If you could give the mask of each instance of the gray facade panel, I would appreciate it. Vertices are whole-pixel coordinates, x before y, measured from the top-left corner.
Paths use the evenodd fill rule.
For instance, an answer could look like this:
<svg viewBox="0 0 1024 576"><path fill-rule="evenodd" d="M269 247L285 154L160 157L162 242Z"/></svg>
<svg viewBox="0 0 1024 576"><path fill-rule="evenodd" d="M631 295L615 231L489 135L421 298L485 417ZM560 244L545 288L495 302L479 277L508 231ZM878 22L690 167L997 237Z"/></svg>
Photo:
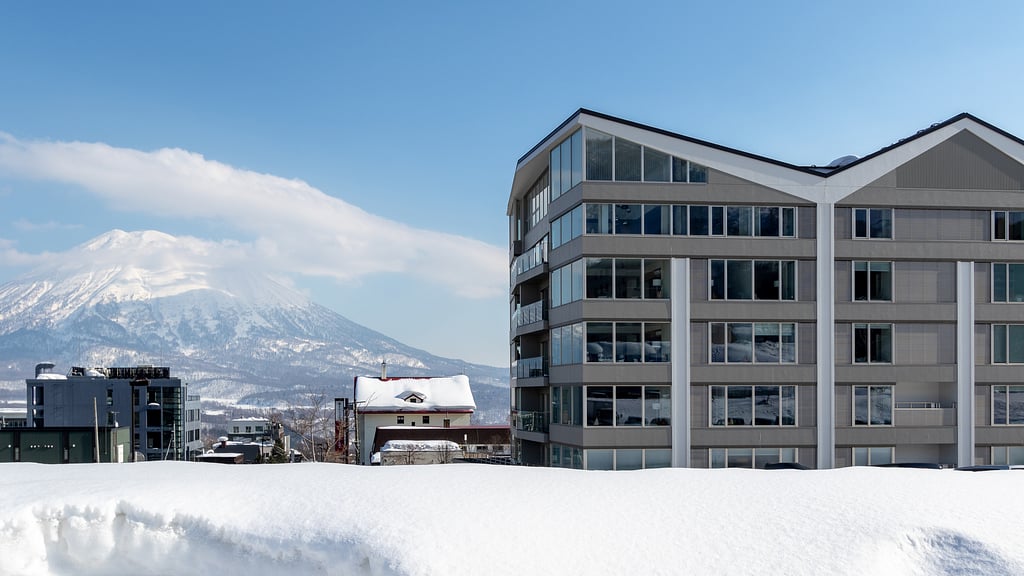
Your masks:
<svg viewBox="0 0 1024 576"><path fill-rule="evenodd" d="M717 300L716 301L694 302L692 306L692 316L694 320L751 322L756 321L813 321L815 317L815 308L812 302L758 301L736 300L731 301Z"/></svg>
<svg viewBox="0 0 1024 576"><path fill-rule="evenodd" d="M709 364L710 347L709 342L709 324L701 322L691 322L690 352L691 360L691 366L705 366Z"/></svg>
<svg viewBox="0 0 1024 576"><path fill-rule="evenodd" d="M707 259L691 259L690 267L691 283L690 289L692 302L697 303L709 300L709 265Z"/></svg>
<svg viewBox="0 0 1024 576"><path fill-rule="evenodd" d="M919 428L888 426L836 427L836 437L837 445L848 446L897 446L901 444L954 444L956 429L952 427L933 427Z"/></svg>
<svg viewBox="0 0 1024 576"><path fill-rule="evenodd" d="M977 322L992 323L1024 323L1024 305L1015 302L1013 303L979 304L976 307L976 314L975 318Z"/></svg>
<svg viewBox="0 0 1024 576"><path fill-rule="evenodd" d="M834 273L835 299L836 303L847 303L853 301L852 261L846 260L842 261L838 260L834 262Z"/></svg>
<svg viewBox="0 0 1024 576"><path fill-rule="evenodd" d="M551 442L589 448L665 448L671 445L670 427L647 428L633 427L572 427L557 425L552 425L548 435Z"/></svg>
<svg viewBox="0 0 1024 576"><path fill-rule="evenodd" d="M956 307L954 303L932 304L909 304L866 302L837 302L835 306L836 322L874 322L878 323L939 321L944 322L956 322Z"/></svg>
<svg viewBox="0 0 1024 576"><path fill-rule="evenodd" d="M816 208L813 206L802 206L797 209L797 237L805 239L812 239L816 237Z"/></svg>
<svg viewBox="0 0 1024 576"><path fill-rule="evenodd" d="M883 364L859 365L837 365L835 369L837 382L852 383L936 382L947 383L956 383L956 365L940 365L936 366L920 365L889 365Z"/></svg>
<svg viewBox="0 0 1024 576"><path fill-rule="evenodd" d="M692 379L695 383L718 384L765 384L769 383L786 384L811 383L816 382L816 371L814 365L785 364L706 364L702 366L695 363L692 370Z"/></svg>
<svg viewBox="0 0 1024 576"><path fill-rule="evenodd" d="M939 144L930 150L896 169L896 185L903 188L923 188L977 190L1024 190L1024 166L975 135L966 131L962 131L948 140Z"/></svg>
<svg viewBox="0 0 1024 576"><path fill-rule="evenodd" d="M1017 446L1024 445L1024 427L1018 426L980 426L976 428L976 445L983 446Z"/></svg>
<svg viewBox="0 0 1024 576"><path fill-rule="evenodd" d="M1019 244L1011 242L965 242L943 241L926 242L918 241L836 239L836 260L903 260L926 261L932 260L959 261L1012 261L1021 259L1021 248Z"/></svg>
<svg viewBox="0 0 1024 576"><path fill-rule="evenodd" d="M894 361L900 364L919 365L952 365L956 363L956 324L925 324L903 323L895 325L893 338L895 346L894 355Z"/></svg>
<svg viewBox="0 0 1024 576"><path fill-rule="evenodd" d="M582 301L581 312L574 318L555 314L556 308L549 313L549 324L554 325L568 322L570 320L577 321L581 319L590 320L621 320L638 321L645 320L666 322L671 319L671 302L667 300L613 299L587 299Z"/></svg>
<svg viewBox="0 0 1024 576"><path fill-rule="evenodd" d="M817 402L817 390L816 386L799 386L797 390L797 424L802 427L810 427L817 426L816 410Z"/></svg>
<svg viewBox="0 0 1024 576"><path fill-rule="evenodd" d="M927 262L901 261L893 264L893 300L898 303L956 303L956 263L951 261L933 261Z"/></svg>
<svg viewBox="0 0 1024 576"><path fill-rule="evenodd" d="M817 360L817 352L816 348L817 342L816 326L815 323L806 322L797 324L797 360L799 364L814 364Z"/></svg>
<svg viewBox="0 0 1024 576"><path fill-rule="evenodd" d="M990 210L976 210L896 209L893 213L893 239L899 241L988 241L991 237L990 229L991 215Z"/></svg>
<svg viewBox="0 0 1024 576"><path fill-rule="evenodd" d="M998 365L986 364L980 364L975 367L976 382L990 384L1022 384L1022 367L1019 365L1007 364Z"/></svg>
<svg viewBox="0 0 1024 576"><path fill-rule="evenodd" d="M842 426L852 426L853 422L853 412L852 389L850 385L837 385L834 392L836 412L835 421L837 427Z"/></svg>
<svg viewBox="0 0 1024 576"><path fill-rule="evenodd" d="M671 363L623 363L619 364L605 363L590 363L583 365L583 381L588 384L644 384L648 383L661 384L667 384L671 382Z"/></svg>
<svg viewBox="0 0 1024 576"><path fill-rule="evenodd" d="M991 290L991 263L987 262L976 262L974 266L975 294L975 303L980 304L990 302L992 297Z"/></svg>
<svg viewBox="0 0 1024 576"><path fill-rule="evenodd" d="M692 385L690 395L691 402L690 417L690 425L691 429L705 428L709 427L710 423L709 419L710 403L709 396L710 394L708 386L698 385Z"/></svg>
<svg viewBox="0 0 1024 576"><path fill-rule="evenodd" d="M696 428L692 432L692 443L694 447L783 447L816 446L815 428L811 427L737 427Z"/></svg>
<svg viewBox="0 0 1024 576"><path fill-rule="evenodd" d="M986 371L987 366L991 361L991 326L987 324L976 324L974 331L975 336L974 340L976 372L975 376L977 381L983 380L982 376Z"/></svg>
<svg viewBox="0 0 1024 576"><path fill-rule="evenodd" d="M834 352L837 369L836 377L839 378L838 366L847 365L853 362L853 352L852 348L853 344L852 325L843 323L836 323L834 327L835 337L835 347ZM839 306L837 304L836 308L838 313Z"/></svg>

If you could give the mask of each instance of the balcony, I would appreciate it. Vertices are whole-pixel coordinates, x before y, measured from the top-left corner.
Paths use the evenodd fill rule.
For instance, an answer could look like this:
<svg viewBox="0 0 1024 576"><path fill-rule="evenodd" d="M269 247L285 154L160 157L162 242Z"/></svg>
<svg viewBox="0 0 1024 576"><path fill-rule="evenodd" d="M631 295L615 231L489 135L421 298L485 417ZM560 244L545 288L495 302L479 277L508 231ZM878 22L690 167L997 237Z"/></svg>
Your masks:
<svg viewBox="0 0 1024 576"><path fill-rule="evenodd" d="M510 273L510 285L515 286L517 276L546 263L548 255L547 244L547 236L527 251L516 257L511 266Z"/></svg>
<svg viewBox="0 0 1024 576"><path fill-rule="evenodd" d="M549 429L549 413L540 411L514 411L512 415L513 423L514 428L518 431L541 433L548 433Z"/></svg>
<svg viewBox="0 0 1024 576"><path fill-rule="evenodd" d="M512 363L512 371L515 378L535 378L546 377L548 374L548 366L547 359L542 356L540 357L526 358L522 358Z"/></svg>
<svg viewBox="0 0 1024 576"><path fill-rule="evenodd" d="M544 305L544 301L540 300L520 308L513 313L511 319L511 324L513 329L530 324L546 320L546 309Z"/></svg>
<svg viewBox="0 0 1024 576"><path fill-rule="evenodd" d="M956 426L956 403L928 402L896 402L894 408L894 425L901 427L931 427Z"/></svg>

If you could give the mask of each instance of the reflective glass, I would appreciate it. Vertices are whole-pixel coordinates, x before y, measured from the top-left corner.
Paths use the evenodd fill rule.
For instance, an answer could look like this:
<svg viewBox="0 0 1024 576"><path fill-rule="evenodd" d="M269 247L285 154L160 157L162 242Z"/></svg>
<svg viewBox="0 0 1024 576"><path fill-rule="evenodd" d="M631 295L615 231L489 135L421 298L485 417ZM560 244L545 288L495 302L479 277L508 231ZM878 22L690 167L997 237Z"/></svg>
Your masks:
<svg viewBox="0 0 1024 576"><path fill-rule="evenodd" d="M871 238L892 238L891 217L892 212L891 209L870 209L870 232Z"/></svg>
<svg viewBox="0 0 1024 576"><path fill-rule="evenodd" d="M610 449L585 449L586 459L586 466L587 470L614 470L614 450Z"/></svg>
<svg viewBox="0 0 1024 576"><path fill-rule="evenodd" d="M992 302L1007 302L1007 264L1001 263L992 263Z"/></svg>
<svg viewBox="0 0 1024 576"><path fill-rule="evenodd" d="M612 215L613 213L611 204L586 204L586 234L612 234L613 229L612 222Z"/></svg>
<svg viewBox="0 0 1024 576"><path fill-rule="evenodd" d="M797 386L781 386L781 404L779 412L781 424L785 426L796 426L796 394Z"/></svg>
<svg viewBox="0 0 1024 576"><path fill-rule="evenodd" d="M867 386L855 386L853 390L854 392L854 425L865 425L869 424L869 398Z"/></svg>
<svg viewBox="0 0 1024 576"><path fill-rule="evenodd" d="M708 236L710 231L709 225L710 221L709 216L709 206L689 206L689 234L693 236Z"/></svg>
<svg viewBox="0 0 1024 576"><path fill-rule="evenodd" d="M641 323L625 322L619 322L615 324L616 354L616 362L640 362L642 358L641 350L642 346Z"/></svg>
<svg viewBox="0 0 1024 576"><path fill-rule="evenodd" d="M670 324L666 323L658 323L646 322L644 325L644 360L647 362L669 362L671 358Z"/></svg>
<svg viewBox="0 0 1024 576"><path fill-rule="evenodd" d="M641 181L641 145L621 138L615 138L615 157L614 155L615 168L614 179L617 181Z"/></svg>
<svg viewBox="0 0 1024 576"><path fill-rule="evenodd" d="M645 398L644 414L646 426L666 426L671 424L671 387L667 386L646 386L644 390Z"/></svg>
<svg viewBox="0 0 1024 576"><path fill-rule="evenodd" d="M757 207L756 236L767 237L775 237L779 236L779 208L775 207Z"/></svg>
<svg viewBox="0 0 1024 576"><path fill-rule="evenodd" d="M715 363L720 363L725 362L726 332L726 323L712 323L710 326L711 337L710 335L710 362Z"/></svg>
<svg viewBox="0 0 1024 576"><path fill-rule="evenodd" d="M752 262L743 260L728 260L726 263L726 293L727 299L734 300L748 300L752 299Z"/></svg>
<svg viewBox="0 0 1024 576"><path fill-rule="evenodd" d="M1008 362L1012 363L1024 363L1024 325L1009 325L1007 335Z"/></svg>
<svg viewBox="0 0 1024 576"><path fill-rule="evenodd" d="M1014 211L1012 212L1008 212L1008 240L1024 240L1024 212L1018 211Z"/></svg>
<svg viewBox="0 0 1024 576"><path fill-rule="evenodd" d="M727 389L728 402L727 406L728 418L728 425L733 426L741 425L744 426L752 424L752 387L748 386L729 386Z"/></svg>
<svg viewBox="0 0 1024 576"><path fill-rule="evenodd" d="M758 448L754 450L754 467L758 469L764 469L767 464L775 463L779 462L779 450L776 448Z"/></svg>
<svg viewBox="0 0 1024 576"><path fill-rule="evenodd" d="M760 300L779 300L779 289L780 285L779 276L779 261L754 261L754 298ZM730 284L732 279L730 275Z"/></svg>
<svg viewBox="0 0 1024 576"><path fill-rule="evenodd" d="M781 235L785 237L795 237L795 208L782 208L782 231Z"/></svg>
<svg viewBox="0 0 1024 576"><path fill-rule="evenodd" d="M615 405L616 421L616 426L641 426L643 423L643 411L642 386L616 386L615 391L616 401Z"/></svg>
<svg viewBox="0 0 1024 576"><path fill-rule="evenodd" d="M694 183L707 183L707 167L690 162L689 165L689 182Z"/></svg>
<svg viewBox="0 0 1024 576"><path fill-rule="evenodd" d="M724 207L720 206L711 206L711 234L717 236L724 235Z"/></svg>
<svg viewBox="0 0 1024 576"><path fill-rule="evenodd" d="M871 386L869 394L870 397L871 425L892 425L892 386Z"/></svg>
<svg viewBox="0 0 1024 576"><path fill-rule="evenodd" d="M781 279L782 285L780 294L781 300L796 300L796 261L781 261Z"/></svg>
<svg viewBox="0 0 1024 576"><path fill-rule="evenodd" d="M645 449L645 468L651 469L658 468L664 468L671 467L671 450L667 449Z"/></svg>
<svg viewBox="0 0 1024 576"><path fill-rule="evenodd" d="M642 297L642 261L639 259L630 259L620 258L615 260L615 297L623 299L638 299Z"/></svg>
<svg viewBox="0 0 1024 576"><path fill-rule="evenodd" d="M687 205L676 205L672 207L672 235L687 235L688 224Z"/></svg>
<svg viewBox="0 0 1024 576"><path fill-rule="evenodd" d="M612 180L612 136L590 129L586 129L586 179L591 180Z"/></svg>
<svg viewBox="0 0 1024 576"><path fill-rule="evenodd" d="M613 362L612 345L612 323L608 322L586 322L587 338L587 362Z"/></svg>
<svg viewBox="0 0 1024 576"><path fill-rule="evenodd" d="M772 362L777 363L780 359L780 348L779 325L774 323L756 323L754 326L754 340L755 360L758 362Z"/></svg>
<svg viewBox="0 0 1024 576"><path fill-rule="evenodd" d="M869 448L869 463L873 465L891 464L893 460L892 456L893 452L892 448L871 447L873 448Z"/></svg>
<svg viewBox="0 0 1024 576"><path fill-rule="evenodd" d="M1006 213L1002 211L993 212L994 218L994 222L993 226L994 228L993 236L995 239L1004 240L1006 239Z"/></svg>
<svg viewBox="0 0 1024 576"><path fill-rule="evenodd" d="M725 295L725 260L710 260L710 299L724 299Z"/></svg>
<svg viewBox="0 0 1024 576"><path fill-rule="evenodd" d="M722 426L726 425L726 406L727 404L725 394L726 387L722 386L711 386L711 426Z"/></svg>
<svg viewBox="0 0 1024 576"><path fill-rule="evenodd" d="M752 232L751 217L752 208L748 206L729 206L726 211L727 225L727 234L730 236L751 236Z"/></svg>
<svg viewBox="0 0 1024 576"><path fill-rule="evenodd" d="M561 159L560 148L554 148L550 154L550 179L551 177L550 187L551 201L559 197L561 188Z"/></svg>
<svg viewBox="0 0 1024 576"><path fill-rule="evenodd" d="M884 363L890 363L892 359L891 325L870 325L870 332L871 362Z"/></svg>
<svg viewBox="0 0 1024 576"><path fill-rule="evenodd" d="M644 205L644 234L651 235L664 235L670 233L670 228L671 214L669 206L657 205Z"/></svg>
<svg viewBox="0 0 1024 576"><path fill-rule="evenodd" d="M572 263L571 268L571 272L572 292L571 297L572 301L577 301L583 299L584 273L584 261L581 259Z"/></svg>
<svg viewBox="0 0 1024 576"><path fill-rule="evenodd" d="M727 449L727 468L752 468L753 464L752 453L751 449L737 448Z"/></svg>
<svg viewBox="0 0 1024 576"><path fill-rule="evenodd" d="M561 153L561 189L560 193L568 192L571 188L572 182L572 171L571 140L566 140L559 146Z"/></svg>
<svg viewBox="0 0 1024 576"><path fill-rule="evenodd" d="M582 182L582 130L579 130L571 136L571 155L572 155L570 188Z"/></svg>
<svg viewBox="0 0 1024 576"><path fill-rule="evenodd" d="M614 422L613 395L613 387L609 386L587 386L587 424L591 426L613 426Z"/></svg>
<svg viewBox="0 0 1024 576"><path fill-rule="evenodd" d="M586 261L586 298L612 298L613 273L613 259L607 258L588 258Z"/></svg>
<svg viewBox="0 0 1024 576"><path fill-rule="evenodd" d="M675 182L684 183L688 181L688 173L687 161L676 157L672 157L672 181Z"/></svg>
<svg viewBox="0 0 1024 576"><path fill-rule="evenodd" d="M778 425L779 421L780 399L779 394L780 386L754 386L754 425Z"/></svg>
<svg viewBox="0 0 1024 576"><path fill-rule="evenodd" d="M998 425L1007 424L1007 386L993 386L992 389L993 398L992 402L993 412L993 424Z"/></svg>
<svg viewBox="0 0 1024 576"><path fill-rule="evenodd" d="M726 468L726 449L710 449L710 468Z"/></svg>
<svg viewBox="0 0 1024 576"><path fill-rule="evenodd" d="M618 204L614 206L615 224L614 234L641 234L641 220L642 216L641 205L637 204Z"/></svg>
<svg viewBox="0 0 1024 576"><path fill-rule="evenodd" d="M992 359L993 363L1007 363L1007 325L999 325L992 325Z"/></svg>
<svg viewBox="0 0 1024 576"><path fill-rule="evenodd" d="M867 238L867 209L854 209L854 238Z"/></svg>
<svg viewBox="0 0 1024 576"><path fill-rule="evenodd" d="M892 297L891 290L892 281L891 266L891 262L869 262L870 282L870 299L876 301L891 301Z"/></svg>
<svg viewBox="0 0 1024 576"><path fill-rule="evenodd" d="M668 155L646 147L643 148L644 163L644 180L650 182L668 182L670 179L670 172L671 168Z"/></svg>
<svg viewBox="0 0 1024 576"><path fill-rule="evenodd" d="M796 363L796 323L782 323L780 326L780 361L786 363Z"/></svg>
<svg viewBox="0 0 1024 576"><path fill-rule="evenodd" d="M668 298L670 293L669 276L669 260L649 259L644 261L644 297L648 299L663 299Z"/></svg>
<svg viewBox="0 0 1024 576"><path fill-rule="evenodd" d="M727 362L753 362L752 348L753 344L752 323L729 323L727 326L728 337Z"/></svg>
<svg viewBox="0 0 1024 576"><path fill-rule="evenodd" d="M640 449L618 449L616 452L616 470L638 470L643 468L643 451Z"/></svg>
<svg viewBox="0 0 1024 576"><path fill-rule="evenodd" d="M1008 286L1007 293L1007 300L1011 302L1024 302L1024 264L1009 264L1007 267L1008 274L1007 275Z"/></svg>

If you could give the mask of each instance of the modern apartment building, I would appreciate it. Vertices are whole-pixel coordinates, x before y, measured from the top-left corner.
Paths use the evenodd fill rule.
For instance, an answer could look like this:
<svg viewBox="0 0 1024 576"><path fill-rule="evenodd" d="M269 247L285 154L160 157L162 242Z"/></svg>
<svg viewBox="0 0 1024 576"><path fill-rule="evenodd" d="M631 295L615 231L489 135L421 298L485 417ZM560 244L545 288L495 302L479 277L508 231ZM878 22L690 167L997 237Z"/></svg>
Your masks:
<svg viewBox="0 0 1024 576"><path fill-rule="evenodd" d="M47 362L36 365L35 377L25 380L30 428L56 430L67 428L88 428L113 429L128 427L132 431L129 453L114 461L155 460L190 460L202 452L202 440L200 436L200 396L188 394L188 386L179 378L171 377L169 368L152 366L84 368L73 366L67 375L53 373L54 364Z"/></svg>
<svg viewBox="0 0 1024 576"><path fill-rule="evenodd" d="M647 467L760 467L773 462L795 462L817 468L924 461L950 466L1024 463L1024 141L970 115L960 114L862 158L843 157L826 166L797 166L581 108L518 160L507 211L510 221L513 450L521 464L593 469L631 469Z"/></svg>

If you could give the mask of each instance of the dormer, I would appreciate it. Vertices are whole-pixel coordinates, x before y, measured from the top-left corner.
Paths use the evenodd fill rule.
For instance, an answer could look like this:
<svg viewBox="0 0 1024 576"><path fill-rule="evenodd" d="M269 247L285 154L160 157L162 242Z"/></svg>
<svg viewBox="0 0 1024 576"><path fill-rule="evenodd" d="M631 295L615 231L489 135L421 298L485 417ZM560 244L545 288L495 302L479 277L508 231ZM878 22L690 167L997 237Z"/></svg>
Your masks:
<svg viewBox="0 0 1024 576"><path fill-rule="evenodd" d="M406 391L401 394L398 397L407 403L420 404L424 402L426 397L422 393L414 391Z"/></svg>

